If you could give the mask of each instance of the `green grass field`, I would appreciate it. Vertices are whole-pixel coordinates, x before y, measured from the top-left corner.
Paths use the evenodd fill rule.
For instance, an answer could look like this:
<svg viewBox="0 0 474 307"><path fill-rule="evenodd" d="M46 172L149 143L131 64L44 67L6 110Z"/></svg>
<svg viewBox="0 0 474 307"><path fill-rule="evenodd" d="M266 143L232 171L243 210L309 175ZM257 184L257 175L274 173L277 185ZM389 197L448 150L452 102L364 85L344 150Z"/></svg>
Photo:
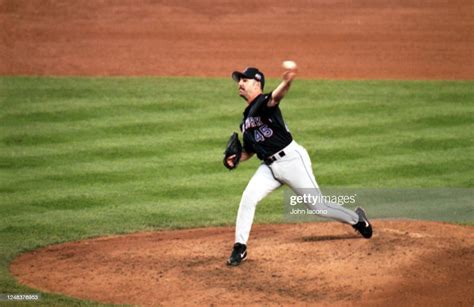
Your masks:
<svg viewBox="0 0 474 307"><path fill-rule="evenodd" d="M254 159L241 165L237 171L229 172L222 166L222 155L228 136L238 128L245 103L238 97L235 84L229 79L169 78L59 78L3 77L0 81L1 118L0 149L0 293L36 293L36 291L19 286L8 273L8 264L18 253L53 243L117 233L175 228L233 225L241 193L259 162ZM297 141L309 150L318 182L323 187L379 188L384 189L463 188L465 202L457 203L464 216L463 223L474 224L472 197L474 160L474 82L416 81L319 81L297 80L281 105L285 118ZM277 191L263 201L257 210L256 223L284 223L282 211L283 191ZM40 304L46 305L80 303L74 299L44 294ZM426 208L416 204L416 197L411 201L418 214ZM381 215L391 208L386 206L373 209ZM279 80L269 80L267 89L272 89Z"/></svg>

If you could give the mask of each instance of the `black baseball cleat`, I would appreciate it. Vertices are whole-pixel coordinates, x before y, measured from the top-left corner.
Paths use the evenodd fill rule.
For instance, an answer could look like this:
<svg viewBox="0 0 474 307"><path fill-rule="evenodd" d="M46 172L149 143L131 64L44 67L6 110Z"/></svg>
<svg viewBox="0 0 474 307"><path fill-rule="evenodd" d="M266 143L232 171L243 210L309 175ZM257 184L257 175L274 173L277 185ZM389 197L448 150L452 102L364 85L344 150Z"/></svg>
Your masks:
<svg viewBox="0 0 474 307"><path fill-rule="evenodd" d="M372 237L372 227L368 220L365 212L362 208L358 207L357 207L355 211L358 214L359 218L359 222L354 225L351 226L360 233L363 237L368 239Z"/></svg>
<svg viewBox="0 0 474 307"><path fill-rule="evenodd" d="M233 247L233 251L232 251L231 255L227 261L227 265L233 266L237 266L238 265L242 262L246 260L247 256L246 245L244 244L239 243L235 243Z"/></svg>

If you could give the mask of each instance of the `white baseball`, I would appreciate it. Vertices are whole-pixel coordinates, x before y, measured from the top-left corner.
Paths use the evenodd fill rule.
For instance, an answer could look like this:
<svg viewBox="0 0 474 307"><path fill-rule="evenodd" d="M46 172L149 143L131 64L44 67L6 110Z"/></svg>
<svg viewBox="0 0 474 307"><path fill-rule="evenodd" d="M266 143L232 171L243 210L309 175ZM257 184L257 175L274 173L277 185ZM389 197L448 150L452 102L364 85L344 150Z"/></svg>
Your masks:
<svg viewBox="0 0 474 307"><path fill-rule="evenodd" d="M282 67L287 70L292 70L296 69L297 66L295 62L290 60L287 60L282 63Z"/></svg>

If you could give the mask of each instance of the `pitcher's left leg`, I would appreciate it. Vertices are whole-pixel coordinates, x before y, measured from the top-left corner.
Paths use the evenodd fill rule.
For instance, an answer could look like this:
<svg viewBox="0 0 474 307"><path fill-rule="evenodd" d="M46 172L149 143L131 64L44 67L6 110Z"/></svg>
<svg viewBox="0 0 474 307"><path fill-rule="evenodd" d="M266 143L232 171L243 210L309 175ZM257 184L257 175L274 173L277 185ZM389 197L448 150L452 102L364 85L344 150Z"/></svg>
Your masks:
<svg viewBox="0 0 474 307"><path fill-rule="evenodd" d="M310 157L304 147L298 146L296 153L292 153L292 157L289 161L279 164L278 172L282 174L286 184L298 195L303 196L305 193L313 199L322 200L322 195L313 173ZM359 217L357 213L342 206L336 203L322 201L318 201L315 205L308 203L304 205L310 209L318 210L314 212L323 212L320 216L337 220L349 224L354 225L359 222Z"/></svg>

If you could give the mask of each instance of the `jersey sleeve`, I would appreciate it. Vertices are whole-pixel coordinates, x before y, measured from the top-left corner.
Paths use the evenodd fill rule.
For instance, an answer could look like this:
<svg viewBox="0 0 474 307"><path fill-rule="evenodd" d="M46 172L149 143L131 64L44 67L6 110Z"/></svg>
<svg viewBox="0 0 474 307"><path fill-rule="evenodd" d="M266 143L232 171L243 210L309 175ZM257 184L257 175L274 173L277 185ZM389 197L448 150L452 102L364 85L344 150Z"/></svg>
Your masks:
<svg viewBox="0 0 474 307"><path fill-rule="evenodd" d="M246 139L245 135L244 133L243 140L243 148L245 152L250 154L255 153L255 150L252 144L252 142Z"/></svg>
<svg viewBox="0 0 474 307"><path fill-rule="evenodd" d="M257 105L255 107L256 110L260 110L267 109L268 107L267 105L268 103L271 98L272 92L268 93L263 95L263 99L259 99L257 102Z"/></svg>

